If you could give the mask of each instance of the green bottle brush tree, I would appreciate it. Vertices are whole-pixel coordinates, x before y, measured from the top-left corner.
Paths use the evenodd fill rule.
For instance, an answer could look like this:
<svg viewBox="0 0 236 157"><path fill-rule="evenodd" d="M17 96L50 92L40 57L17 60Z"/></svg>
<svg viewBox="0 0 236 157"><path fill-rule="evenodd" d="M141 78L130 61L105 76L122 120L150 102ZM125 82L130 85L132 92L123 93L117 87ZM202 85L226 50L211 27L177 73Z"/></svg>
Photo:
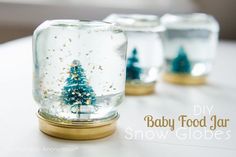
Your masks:
<svg viewBox="0 0 236 157"><path fill-rule="evenodd" d="M140 66L139 65L139 60L137 54L138 52L136 48L135 47L132 51L132 53L130 57L128 58L126 70L126 80L130 81L131 80L140 80L140 76L142 72L142 70Z"/></svg>
<svg viewBox="0 0 236 157"><path fill-rule="evenodd" d="M74 113L83 113L81 110L81 106L91 105L96 106L96 96L91 86L89 86L84 70L78 60L74 60L71 65L69 73L69 77L66 79L64 88L62 90L62 97L64 104L72 106L71 107L71 112Z"/></svg>
<svg viewBox="0 0 236 157"><path fill-rule="evenodd" d="M191 72L191 64L189 60L186 52L184 48L181 46L178 51L178 54L177 55L172 61L171 71L174 73L185 73L187 74Z"/></svg>

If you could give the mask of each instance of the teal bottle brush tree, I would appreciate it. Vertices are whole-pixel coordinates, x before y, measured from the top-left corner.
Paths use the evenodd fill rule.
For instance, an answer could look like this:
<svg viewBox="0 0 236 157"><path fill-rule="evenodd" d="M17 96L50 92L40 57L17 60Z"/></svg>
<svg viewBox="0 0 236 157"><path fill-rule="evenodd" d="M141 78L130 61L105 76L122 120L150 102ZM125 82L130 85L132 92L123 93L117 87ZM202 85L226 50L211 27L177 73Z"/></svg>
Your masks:
<svg viewBox="0 0 236 157"><path fill-rule="evenodd" d="M181 46L178 51L178 53L176 57L172 60L172 64L171 71L175 73L190 73L191 71L191 64L189 60L186 52L184 48Z"/></svg>
<svg viewBox="0 0 236 157"><path fill-rule="evenodd" d="M126 80L130 81L131 80L140 80L140 76L142 72L142 70L140 66L139 65L139 60L137 54L138 53L136 48L135 47L132 51L132 53L130 57L128 58L126 70Z"/></svg>
<svg viewBox="0 0 236 157"><path fill-rule="evenodd" d="M72 106L71 107L71 112L74 113L83 113L81 110L81 106L91 105L96 106L95 104L96 102L96 96L91 86L89 86L84 70L78 60L74 60L70 68L69 75L65 82L65 85L62 91L62 97L64 104Z"/></svg>

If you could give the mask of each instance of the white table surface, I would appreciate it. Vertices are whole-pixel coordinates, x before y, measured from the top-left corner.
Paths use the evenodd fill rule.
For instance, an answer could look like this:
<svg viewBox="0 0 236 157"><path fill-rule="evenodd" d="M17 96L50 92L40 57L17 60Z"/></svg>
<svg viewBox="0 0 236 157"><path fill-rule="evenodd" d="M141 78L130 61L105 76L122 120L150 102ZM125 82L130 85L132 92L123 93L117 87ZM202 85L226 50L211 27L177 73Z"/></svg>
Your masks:
<svg viewBox="0 0 236 157"><path fill-rule="evenodd" d="M130 157L153 156L157 157L170 156L197 156L235 156L236 152L236 76L236 42L220 42L218 52L213 70L209 78L209 84L202 86L181 86L169 84L162 81L158 83L156 94L148 96L134 97L126 97L125 102L119 107L120 117L117 131L111 136L103 139L90 141L73 141L57 139L47 136L39 131L37 118L35 114L37 110L32 98L32 57L31 36L0 45L0 70L1 74L0 85L0 95L1 101L0 106L0 156L16 157L17 156L31 157L64 156L62 155L83 157L98 156L124 156ZM170 118L176 117L181 114L185 114L189 115L193 114L193 105L213 107L213 113L220 117L225 117L230 118L230 126L226 129L231 131L230 138L218 140L214 138L210 140L204 139L197 140L193 139L181 140L173 136L169 136L165 139L128 139L128 134L127 129L139 130L144 131L147 129L143 119L145 115L150 114L156 117L166 116ZM151 131L160 131L166 130L162 128L152 128Z"/></svg>

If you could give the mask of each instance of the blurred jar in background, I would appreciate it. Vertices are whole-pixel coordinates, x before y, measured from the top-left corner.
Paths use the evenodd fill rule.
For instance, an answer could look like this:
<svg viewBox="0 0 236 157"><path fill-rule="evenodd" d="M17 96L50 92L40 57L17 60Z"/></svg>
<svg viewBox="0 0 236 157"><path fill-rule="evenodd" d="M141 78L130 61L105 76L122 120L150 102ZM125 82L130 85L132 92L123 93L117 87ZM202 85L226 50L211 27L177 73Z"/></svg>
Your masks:
<svg viewBox="0 0 236 157"><path fill-rule="evenodd" d="M215 56L216 49L218 42L219 25L217 21L212 16L198 13L193 14L179 15L173 15L169 14L165 15L161 18L161 24L165 27L166 31L162 34L163 48L164 46L165 68L164 79L169 82L183 84L201 84L206 82L206 77L210 71L212 67L212 62Z"/></svg>
<svg viewBox="0 0 236 157"><path fill-rule="evenodd" d="M104 21L115 23L121 27L125 31L128 38L127 60L126 75L126 91L125 91L127 95L141 95L150 94L155 91L155 85L159 76L160 70L163 64L163 52L160 37L158 33L164 31L163 27L160 26L160 22L158 17L153 15L148 15L132 14L128 15L122 14L113 14L104 19Z"/></svg>

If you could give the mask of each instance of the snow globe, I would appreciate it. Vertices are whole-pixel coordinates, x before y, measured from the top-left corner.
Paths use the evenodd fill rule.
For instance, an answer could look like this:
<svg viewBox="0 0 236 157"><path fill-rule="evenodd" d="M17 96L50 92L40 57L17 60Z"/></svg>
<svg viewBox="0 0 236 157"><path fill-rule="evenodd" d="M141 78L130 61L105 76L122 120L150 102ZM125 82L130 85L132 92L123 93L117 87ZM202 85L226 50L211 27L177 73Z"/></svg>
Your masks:
<svg viewBox="0 0 236 157"><path fill-rule="evenodd" d="M161 32L164 30L162 26L160 26L160 22L158 17L154 15L129 14L128 14L112 14L103 20L114 23L115 23L121 27L126 32L128 40L127 56L126 79L126 86L125 93L128 95L143 95L150 94L154 92L156 83L159 77L159 73L163 63L162 46L159 34Z"/></svg>
<svg viewBox="0 0 236 157"><path fill-rule="evenodd" d="M183 84L202 84L206 82L206 78L210 71L212 67L212 62L214 58L218 41L219 24L212 16L204 14L198 13L193 14L177 15L173 15L169 14L165 15L161 18L161 23L166 29L162 36L164 50L165 64L165 72L163 76L166 81L174 83Z"/></svg>
<svg viewBox="0 0 236 157"><path fill-rule="evenodd" d="M101 138L112 134L115 130L116 126L116 122L119 116L117 112L117 106L121 104L124 98L125 84L127 38L121 29L113 24L105 22L95 21L63 20L51 20L43 23L34 31L33 40L33 93L34 99L39 107L38 113L39 123L39 127L42 132L55 137L67 139L75 139L84 140Z"/></svg>

